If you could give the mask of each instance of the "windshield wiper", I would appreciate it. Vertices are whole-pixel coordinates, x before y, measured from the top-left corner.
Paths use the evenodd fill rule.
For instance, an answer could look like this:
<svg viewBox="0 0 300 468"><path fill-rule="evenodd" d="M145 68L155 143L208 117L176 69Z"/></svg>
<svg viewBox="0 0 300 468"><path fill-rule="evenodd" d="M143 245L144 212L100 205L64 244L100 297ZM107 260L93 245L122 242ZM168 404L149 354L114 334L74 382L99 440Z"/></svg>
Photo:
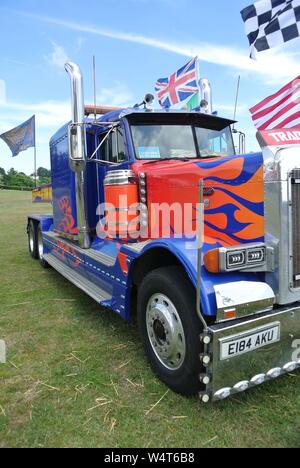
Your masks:
<svg viewBox="0 0 300 468"><path fill-rule="evenodd" d="M145 165L159 162L168 161L173 161L171 160L186 162L190 161L193 158L185 158L173 157L170 157L166 158L161 158L159 159L146 162Z"/></svg>

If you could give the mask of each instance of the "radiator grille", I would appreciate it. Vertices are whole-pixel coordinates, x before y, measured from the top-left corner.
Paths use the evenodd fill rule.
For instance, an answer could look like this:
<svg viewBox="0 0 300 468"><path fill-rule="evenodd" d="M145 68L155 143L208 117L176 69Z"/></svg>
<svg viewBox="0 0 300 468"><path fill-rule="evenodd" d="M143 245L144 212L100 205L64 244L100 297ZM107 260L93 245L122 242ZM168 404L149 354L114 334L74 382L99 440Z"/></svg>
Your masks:
<svg viewBox="0 0 300 468"><path fill-rule="evenodd" d="M291 185L292 219L292 231L293 253L293 288L300 288L300 169L295 169L291 174Z"/></svg>

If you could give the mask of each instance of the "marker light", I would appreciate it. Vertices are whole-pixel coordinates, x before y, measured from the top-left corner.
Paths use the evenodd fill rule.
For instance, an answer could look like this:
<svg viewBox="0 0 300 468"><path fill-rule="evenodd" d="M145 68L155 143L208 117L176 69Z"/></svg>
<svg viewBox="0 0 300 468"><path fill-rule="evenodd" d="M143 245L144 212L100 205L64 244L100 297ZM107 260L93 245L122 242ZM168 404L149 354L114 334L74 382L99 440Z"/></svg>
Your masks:
<svg viewBox="0 0 300 468"><path fill-rule="evenodd" d="M202 403L208 403L210 400L210 396L206 393L199 393L199 396Z"/></svg>
<svg viewBox="0 0 300 468"><path fill-rule="evenodd" d="M247 381L243 381L238 383L232 388L238 392L242 392L246 391L249 387L249 382Z"/></svg>
<svg viewBox="0 0 300 468"><path fill-rule="evenodd" d="M203 344L207 345L211 343L211 337L208 333L204 333L200 335L200 340Z"/></svg>
<svg viewBox="0 0 300 468"><path fill-rule="evenodd" d="M288 363L283 367L284 371L289 372L293 372L297 367L297 363L295 362L290 362Z"/></svg>
<svg viewBox="0 0 300 468"><path fill-rule="evenodd" d="M219 249L214 249L205 253L204 258L204 264L206 269L211 273L219 273L220 271L219 258L220 252L219 254Z"/></svg>
<svg viewBox="0 0 300 468"><path fill-rule="evenodd" d="M235 319L237 315L237 310L235 308L231 308L233 309L224 310L224 320L226 320Z"/></svg>
<svg viewBox="0 0 300 468"><path fill-rule="evenodd" d="M225 388L224 388L216 392L214 396L215 398L216 399L220 400L228 398L231 394L231 388L229 387Z"/></svg>
<svg viewBox="0 0 300 468"><path fill-rule="evenodd" d="M203 365L208 366L210 364L211 360L210 356L206 354L201 354L200 357L200 359L203 364Z"/></svg>
<svg viewBox="0 0 300 468"><path fill-rule="evenodd" d="M251 383L254 385L260 385L264 383L266 379L266 378L265 374L259 374L255 376L251 379Z"/></svg>
<svg viewBox="0 0 300 468"><path fill-rule="evenodd" d="M276 378L280 376L281 374L281 368L273 368L275 369L271 369L267 374L268 377L271 378Z"/></svg>
<svg viewBox="0 0 300 468"><path fill-rule="evenodd" d="M201 383L205 384L203 385L208 385L210 382L210 377L206 374L201 374L199 378Z"/></svg>

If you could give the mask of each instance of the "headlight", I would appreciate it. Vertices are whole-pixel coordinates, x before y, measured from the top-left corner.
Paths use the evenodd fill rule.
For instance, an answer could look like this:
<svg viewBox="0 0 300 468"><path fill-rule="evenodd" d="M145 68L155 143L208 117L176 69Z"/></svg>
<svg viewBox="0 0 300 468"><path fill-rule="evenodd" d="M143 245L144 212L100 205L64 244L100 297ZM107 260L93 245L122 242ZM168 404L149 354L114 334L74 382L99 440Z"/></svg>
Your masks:
<svg viewBox="0 0 300 468"><path fill-rule="evenodd" d="M238 270L249 269L257 267L263 267L266 263L266 246L262 244L255 245L251 245L239 246L209 250L204 256L204 264L207 270L212 273L226 272Z"/></svg>
<svg viewBox="0 0 300 468"><path fill-rule="evenodd" d="M238 267L245 265L246 261L246 258L245 251L234 251L232 252L227 252L226 261L226 265L227 269L230 269Z"/></svg>

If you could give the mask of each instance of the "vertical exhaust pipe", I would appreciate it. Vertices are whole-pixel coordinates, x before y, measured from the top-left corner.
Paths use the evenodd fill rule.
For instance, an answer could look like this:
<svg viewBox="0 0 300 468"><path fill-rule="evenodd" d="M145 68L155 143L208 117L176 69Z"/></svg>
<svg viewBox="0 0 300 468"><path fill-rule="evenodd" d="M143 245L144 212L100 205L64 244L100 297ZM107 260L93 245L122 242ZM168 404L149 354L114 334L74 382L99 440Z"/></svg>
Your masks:
<svg viewBox="0 0 300 468"><path fill-rule="evenodd" d="M213 110L212 109L212 93L211 86L209 80L205 78L201 78L199 81L199 85L201 94L201 101L200 105L201 111L202 113L211 114L212 114Z"/></svg>
<svg viewBox="0 0 300 468"><path fill-rule="evenodd" d="M85 192L86 166L87 155L85 127L82 124L84 120L84 105L83 82L81 71L79 67L74 63L68 61L65 65L65 71L69 74L71 83L71 96L72 118L72 124L69 130L69 155L70 167L75 173L76 206L77 212L78 242L80 248L89 249L91 245L88 222L87 207Z"/></svg>

